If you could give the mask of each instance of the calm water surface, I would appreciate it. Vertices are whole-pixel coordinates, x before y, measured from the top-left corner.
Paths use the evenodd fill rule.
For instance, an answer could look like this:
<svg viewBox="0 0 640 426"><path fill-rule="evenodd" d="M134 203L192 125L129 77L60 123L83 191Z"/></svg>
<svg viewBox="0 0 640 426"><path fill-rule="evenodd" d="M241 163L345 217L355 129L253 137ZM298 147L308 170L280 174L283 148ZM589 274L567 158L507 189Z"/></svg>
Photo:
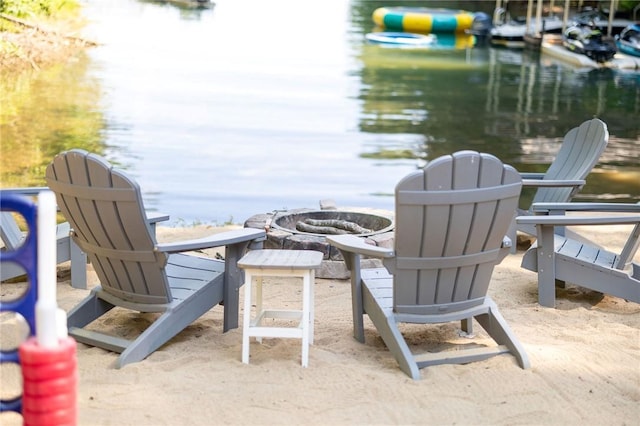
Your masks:
<svg viewBox="0 0 640 426"><path fill-rule="evenodd" d="M94 72L104 84L108 127L106 133L110 156L126 166L138 179L151 206L185 220L242 221L252 215L281 208L316 207L320 199L332 198L340 205L390 206L388 197L382 198L374 194L391 191L392 184L415 166L415 160L385 165L359 159L364 147L376 142L376 136L358 130L361 102L358 98L357 60L346 39L350 30L348 2L334 2L330 7L310 8L308 3L295 1L218 1L215 9L187 14L179 9L131 0L87 3L87 14L93 18L92 36L105 44L92 53L98 67Z"/></svg>
<svg viewBox="0 0 640 426"><path fill-rule="evenodd" d="M171 214L172 223L243 221L254 214L285 208L317 207L320 199L334 199L339 206L359 206L392 209L394 184L402 177L435 156L466 148L491 152L522 170L545 170L557 150L563 133L595 115L607 122L612 136L606 153L582 194L585 199L637 200L640 189L640 71L580 70L523 52L477 47L472 49L419 51L388 49L364 43L364 34L372 30L371 11L385 3L368 1L218 0L213 10L182 10L167 4L134 0L85 1L84 7L90 23L84 35L102 43L89 51L86 79L100 87L101 153L127 170L140 182L148 208Z"/></svg>

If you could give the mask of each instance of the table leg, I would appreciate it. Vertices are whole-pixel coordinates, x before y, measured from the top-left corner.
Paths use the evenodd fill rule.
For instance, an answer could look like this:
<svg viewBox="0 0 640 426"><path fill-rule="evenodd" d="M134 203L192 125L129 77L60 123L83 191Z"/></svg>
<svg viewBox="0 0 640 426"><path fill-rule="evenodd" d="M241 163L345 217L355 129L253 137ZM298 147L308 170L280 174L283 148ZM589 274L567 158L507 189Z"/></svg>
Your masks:
<svg viewBox="0 0 640 426"><path fill-rule="evenodd" d="M256 311L256 317L262 314L263 306L263 278L260 274L255 277L256 281L256 308L255 313ZM262 317L258 319L255 325L260 327L262 324ZM258 336L257 335L256 340L258 343L262 343L262 337Z"/></svg>
<svg viewBox="0 0 640 426"><path fill-rule="evenodd" d="M310 338L309 334L310 330L310 309L311 285L311 272L309 271L303 275L303 302L301 324L302 322L302 367L308 367L309 344Z"/></svg>
<svg viewBox="0 0 640 426"><path fill-rule="evenodd" d="M243 325L243 332L242 355L242 362L248 365L249 361L249 330L251 319L251 297L253 277L250 271L245 271L245 297L244 302Z"/></svg>
<svg viewBox="0 0 640 426"><path fill-rule="evenodd" d="M315 270L311 270L310 273L310 327L309 333L310 335L309 342L312 346L314 342L314 333L315 311L314 307L315 305L314 301L315 299Z"/></svg>

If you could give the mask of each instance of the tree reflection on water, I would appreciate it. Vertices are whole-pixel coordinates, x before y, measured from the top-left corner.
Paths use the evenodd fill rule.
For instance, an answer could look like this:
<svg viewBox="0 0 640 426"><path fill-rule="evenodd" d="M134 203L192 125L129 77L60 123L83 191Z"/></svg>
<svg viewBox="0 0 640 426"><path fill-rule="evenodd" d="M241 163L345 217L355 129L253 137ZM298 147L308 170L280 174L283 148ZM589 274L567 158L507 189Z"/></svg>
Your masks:
<svg viewBox="0 0 640 426"><path fill-rule="evenodd" d="M100 133L104 126L104 118L100 107L101 93L99 82L88 80L86 74L88 58L82 53L71 64L55 66L41 71L24 72L14 76L3 76L0 80L0 163L0 183L2 187L44 186L44 168L58 152L73 148L82 148L92 152L104 153L104 142Z"/></svg>

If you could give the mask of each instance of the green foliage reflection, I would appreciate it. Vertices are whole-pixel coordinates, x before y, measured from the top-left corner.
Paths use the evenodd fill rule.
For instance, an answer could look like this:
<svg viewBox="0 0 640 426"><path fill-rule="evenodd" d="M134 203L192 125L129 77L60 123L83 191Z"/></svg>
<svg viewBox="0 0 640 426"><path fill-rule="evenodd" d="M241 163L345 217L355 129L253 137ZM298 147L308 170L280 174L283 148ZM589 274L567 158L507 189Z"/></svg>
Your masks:
<svg viewBox="0 0 640 426"><path fill-rule="evenodd" d="M104 152L104 143L101 136L101 131L104 127L103 115L99 107L100 95L99 83L85 77L89 60L84 54L67 64L54 66L38 72L24 72L17 75L3 75L0 79L0 174L0 187L17 187L40 186L45 185L44 174L46 166L58 152L74 148L82 148L92 152L100 153Z"/></svg>

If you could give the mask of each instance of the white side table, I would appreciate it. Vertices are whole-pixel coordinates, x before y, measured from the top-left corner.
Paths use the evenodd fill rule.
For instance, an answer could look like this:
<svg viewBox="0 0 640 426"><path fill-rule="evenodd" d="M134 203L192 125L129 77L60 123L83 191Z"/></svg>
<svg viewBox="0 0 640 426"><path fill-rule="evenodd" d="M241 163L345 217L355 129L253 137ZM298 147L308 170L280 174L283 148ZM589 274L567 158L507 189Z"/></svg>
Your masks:
<svg viewBox="0 0 640 426"><path fill-rule="evenodd" d="M245 270L245 287L243 329L242 362L249 364L249 338L254 335L260 343L264 337L302 338L302 367L308 367L309 344L313 343L314 306L313 297L314 291L315 269L320 267L323 257L322 252L307 250L273 250L265 249L250 251L238 262L238 266ZM295 277L302 278L303 288L302 310L271 310L263 309L262 292L262 280L264 276L287 277ZM262 321L267 318L284 319L300 319L298 327L286 327L264 326ZM254 277L256 293L256 316L251 320L251 302Z"/></svg>

